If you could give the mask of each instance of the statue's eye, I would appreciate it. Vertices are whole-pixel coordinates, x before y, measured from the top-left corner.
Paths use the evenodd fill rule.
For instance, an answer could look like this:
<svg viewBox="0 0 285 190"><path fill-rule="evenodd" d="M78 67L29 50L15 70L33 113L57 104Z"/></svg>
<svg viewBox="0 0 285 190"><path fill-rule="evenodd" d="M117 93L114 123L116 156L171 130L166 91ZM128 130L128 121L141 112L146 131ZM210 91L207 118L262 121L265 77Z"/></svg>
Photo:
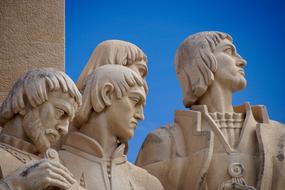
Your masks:
<svg viewBox="0 0 285 190"><path fill-rule="evenodd" d="M139 70L140 76L142 76L144 79L146 76L146 70L144 68L140 68Z"/></svg>
<svg viewBox="0 0 285 190"><path fill-rule="evenodd" d="M233 55L234 54L234 50L231 48L226 48L224 51L225 53L229 55Z"/></svg>
<svg viewBox="0 0 285 190"><path fill-rule="evenodd" d="M135 105L136 105L140 102L140 98L136 97L130 97L130 99L134 104Z"/></svg>
<svg viewBox="0 0 285 190"><path fill-rule="evenodd" d="M59 119L63 117L64 115L65 117L65 111L59 108L56 108L55 111L56 113L55 114L57 119Z"/></svg>

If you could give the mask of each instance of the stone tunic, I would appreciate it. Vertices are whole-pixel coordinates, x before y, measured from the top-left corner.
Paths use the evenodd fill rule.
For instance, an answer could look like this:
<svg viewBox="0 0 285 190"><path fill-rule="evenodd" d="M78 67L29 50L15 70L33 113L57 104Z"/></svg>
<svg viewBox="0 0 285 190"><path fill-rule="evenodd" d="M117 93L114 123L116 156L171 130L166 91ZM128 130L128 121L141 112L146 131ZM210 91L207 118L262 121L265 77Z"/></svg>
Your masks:
<svg viewBox="0 0 285 190"><path fill-rule="evenodd" d="M206 180L208 190L229 189L235 189L233 188L225 188L236 183L241 186L247 187L256 187L258 175L258 162L255 161L259 159L258 143L256 135L256 122L253 116L250 106L246 104L245 106L246 112L246 118L239 126L242 116L235 113L231 114L225 113L223 117L221 114L215 114L203 113L206 117L210 117L216 121L210 122L211 128L215 129L215 139L212 158ZM218 134L223 138L219 140ZM220 115L218 118L212 115ZM232 139L238 139L236 141ZM232 119L234 117L237 119Z"/></svg>
<svg viewBox="0 0 285 190"><path fill-rule="evenodd" d="M7 135L6 135L2 133L0 136L0 178L4 178L9 175L13 173L17 168L32 160L36 160L40 159L39 157L35 155L35 147L31 144L18 138Z"/></svg>
<svg viewBox="0 0 285 190"><path fill-rule="evenodd" d="M108 159L104 154L103 150L99 143L93 139L79 132L71 132L59 152L60 158L65 166L73 173L75 178L84 189L92 190L96 189L101 190L159 190L164 189L158 179L151 175L145 170L134 165L127 161L126 155L124 155L125 145L121 144L113 153L112 159Z"/></svg>
<svg viewBox="0 0 285 190"><path fill-rule="evenodd" d="M34 160L38 160L42 159L41 157L37 155L36 149L34 145L28 142L18 138L1 133L0 136L0 190L12 190L1 180L8 176L13 174L18 168L29 162ZM55 150L53 149L48 149L43 155L46 159L53 160L57 162L58 162L58 156ZM70 189L71 190L79 190L83 189L78 185L80 184L74 183ZM47 189L52 190L58 190L58 188L54 187L50 187Z"/></svg>
<svg viewBox="0 0 285 190"><path fill-rule="evenodd" d="M149 134L145 140L139 153L136 164L142 167L158 178L166 190L209 190L228 189L232 190L232 182L245 186L233 187L237 189L280 190L284 190L285 184L285 125L269 119L267 112L266 107L261 105L255 106L250 106L247 102L244 106L234 107L236 113L245 113L246 117L241 130L234 134L234 141L229 142L224 132L228 133L230 131L222 131L208 112L206 105L196 105L191 107L191 110L176 110L173 124L159 128Z"/></svg>

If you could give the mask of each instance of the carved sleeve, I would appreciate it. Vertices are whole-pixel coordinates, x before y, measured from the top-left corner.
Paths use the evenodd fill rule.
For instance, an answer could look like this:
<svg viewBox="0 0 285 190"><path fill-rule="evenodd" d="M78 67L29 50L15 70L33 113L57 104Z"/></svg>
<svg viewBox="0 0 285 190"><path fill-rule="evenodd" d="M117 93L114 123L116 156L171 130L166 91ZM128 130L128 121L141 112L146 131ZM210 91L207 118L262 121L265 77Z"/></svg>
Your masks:
<svg viewBox="0 0 285 190"><path fill-rule="evenodd" d="M146 138L141 148L136 161L136 165L142 167L158 162L170 159L172 156L172 150L173 146L172 145L173 141L172 138L167 129L167 127L161 127L150 133Z"/></svg>

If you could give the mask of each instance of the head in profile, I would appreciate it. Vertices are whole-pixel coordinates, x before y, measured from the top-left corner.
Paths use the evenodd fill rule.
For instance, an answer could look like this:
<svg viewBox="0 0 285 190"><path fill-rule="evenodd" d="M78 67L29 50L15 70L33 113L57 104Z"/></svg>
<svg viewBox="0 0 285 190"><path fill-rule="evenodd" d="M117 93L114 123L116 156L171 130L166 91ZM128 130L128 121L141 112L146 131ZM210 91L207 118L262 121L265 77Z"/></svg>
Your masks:
<svg viewBox="0 0 285 190"><path fill-rule="evenodd" d="M192 105L199 104L199 99L209 91L213 86L234 92L242 89L246 86L246 82L244 68L246 62L237 52L230 35L222 32L201 32L190 36L184 40L177 50L175 60L176 71L183 90L183 102L186 107L191 107Z"/></svg>
<svg viewBox="0 0 285 190"><path fill-rule="evenodd" d="M147 85L144 79L139 74L128 68L120 65L106 65L96 69L91 75L86 82L86 87L83 96L83 102L74 120L74 125L86 134L104 136L110 140L112 138L122 142L126 142L134 135L134 131L137 126L138 121L144 119L143 109L145 104L147 89Z"/></svg>
<svg viewBox="0 0 285 190"><path fill-rule="evenodd" d="M73 81L64 73L50 68L43 69L36 69L28 72L18 79L2 104L0 108L0 125L3 126L3 133L19 138L34 145L34 153L42 153L52 145L56 143L62 135L65 135L68 131L68 127L69 123L73 118L77 110L81 104L81 95Z"/></svg>
<svg viewBox="0 0 285 190"><path fill-rule="evenodd" d="M91 56L87 64L81 74L78 80L77 86L82 93L84 89L86 84L87 77L97 68L104 65L120 65L125 66L131 69L140 74L141 77L145 78L147 74L147 58L143 51L138 47L132 43L120 40L106 40L101 43L96 47Z"/></svg>

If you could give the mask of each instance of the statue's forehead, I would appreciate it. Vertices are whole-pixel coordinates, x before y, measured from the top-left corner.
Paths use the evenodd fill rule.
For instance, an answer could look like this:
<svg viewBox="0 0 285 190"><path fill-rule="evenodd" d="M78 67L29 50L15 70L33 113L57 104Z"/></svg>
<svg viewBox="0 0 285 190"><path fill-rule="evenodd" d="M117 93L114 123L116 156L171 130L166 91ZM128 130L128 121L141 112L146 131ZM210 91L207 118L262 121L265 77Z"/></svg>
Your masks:
<svg viewBox="0 0 285 190"><path fill-rule="evenodd" d="M142 97L145 102L146 97L146 93L144 88L142 87L144 86L140 86L136 85L135 86L130 88L128 92L128 95L136 95Z"/></svg>
<svg viewBox="0 0 285 190"><path fill-rule="evenodd" d="M54 105L54 106L64 108L64 112L65 111L71 116L73 116L75 112L76 107L76 103L74 99L68 93L64 93L60 91L51 91L50 93L49 91L48 100L46 100Z"/></svg>
<svg viewBox="0 0 285 190"><path fill-rule="evenodd" d="M217 47L231 46L231 47L235 48L235 46L233 42L231 40L227 39L223 39L218 43Z"/></svg>
<svg viewBox="0 0 285 190"><path fill-rule="evenodd" d="M147 68L147 64L145 60L141 60L137 61L130 65L129 68L131 69L139 74L140 74L141 77L145 78L147 74L148 69Z"/></svg>

